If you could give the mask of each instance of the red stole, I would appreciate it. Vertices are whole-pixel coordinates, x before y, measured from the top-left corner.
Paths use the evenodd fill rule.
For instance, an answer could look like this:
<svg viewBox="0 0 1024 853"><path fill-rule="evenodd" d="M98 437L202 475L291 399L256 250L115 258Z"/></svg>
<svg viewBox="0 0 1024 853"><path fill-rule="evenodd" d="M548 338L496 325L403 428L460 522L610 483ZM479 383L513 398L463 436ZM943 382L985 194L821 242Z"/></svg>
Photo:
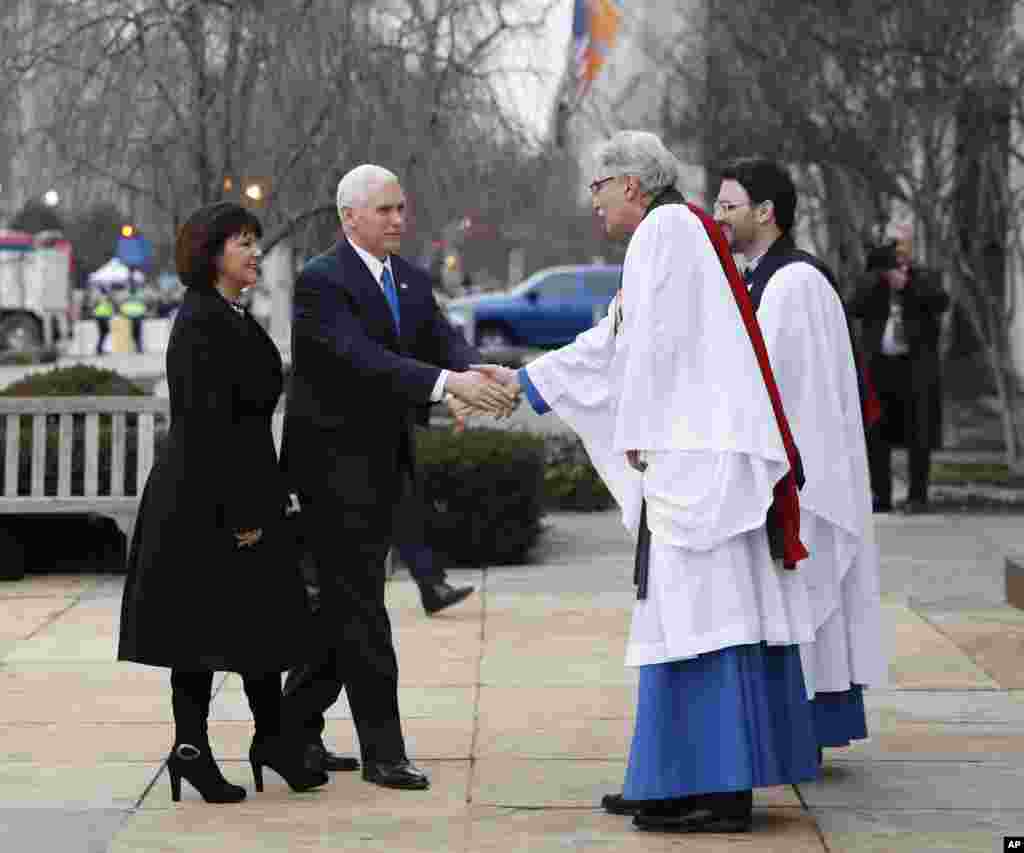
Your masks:
<svg viewBox="0 0 1024 853"><path fill-rule="evenodd" d="M769 516L769 528L773 517L781 530L781 554L772 553L775 558L781 557L786 569L795 569L798 561L808 557L808 552L800 540L800 510L797 489L803 485L804 478L801 460L790 429L770 364L767 351L760 328L755 318L746 287L734 263L731 252L722 232L708 214L697 206L688 203L687 207L700 219L711 242L717 253L753 347L772 406L791 469L774 487L773 501ZM769 529L769 540L773 535Z"/></svg>

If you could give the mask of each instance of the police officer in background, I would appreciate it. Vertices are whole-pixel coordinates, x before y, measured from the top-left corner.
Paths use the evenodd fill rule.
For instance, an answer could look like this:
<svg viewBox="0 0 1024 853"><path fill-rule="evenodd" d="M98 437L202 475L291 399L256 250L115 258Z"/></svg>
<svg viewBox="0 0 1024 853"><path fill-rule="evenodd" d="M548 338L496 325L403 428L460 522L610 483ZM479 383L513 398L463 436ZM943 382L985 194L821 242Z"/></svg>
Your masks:
<svg viewBox="0 0 1024 853"><path fill-rule="evenodd" d="M140 273L133 273L133 278L128 294L119 305L119 312L131 321L133 338L136 351L140 355L143 351L142 337L143 333L143 323L147 309L141 281L134 276L142 277Z"/></svg>
<svg viewBox="0 0 1024 853"><path fill-rule="evenodd" d="M97 286L92 297L92 313L98 327L98 338L96 348L96 355L102 355L105 342L110 332L111 317L114 313L114 305L107 287L103 286Z"/></svg>

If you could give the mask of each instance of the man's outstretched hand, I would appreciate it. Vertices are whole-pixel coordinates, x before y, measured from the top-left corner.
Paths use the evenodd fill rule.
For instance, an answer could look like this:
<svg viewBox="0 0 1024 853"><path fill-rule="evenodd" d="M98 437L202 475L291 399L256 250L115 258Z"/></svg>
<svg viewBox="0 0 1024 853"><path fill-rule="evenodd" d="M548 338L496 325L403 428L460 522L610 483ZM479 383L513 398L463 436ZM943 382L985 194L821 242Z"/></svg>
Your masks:
<svg viewBox="0 0 1024 853"><path fill-rule="evenodd" d="M449 373L444 390L450 393L462 404L470 409L472 413L491 414L499 419L510 415L519 403L519 392L495 380L485 372L472 369L467 371ZM459 416L454 408L452 412Z"/></svg>

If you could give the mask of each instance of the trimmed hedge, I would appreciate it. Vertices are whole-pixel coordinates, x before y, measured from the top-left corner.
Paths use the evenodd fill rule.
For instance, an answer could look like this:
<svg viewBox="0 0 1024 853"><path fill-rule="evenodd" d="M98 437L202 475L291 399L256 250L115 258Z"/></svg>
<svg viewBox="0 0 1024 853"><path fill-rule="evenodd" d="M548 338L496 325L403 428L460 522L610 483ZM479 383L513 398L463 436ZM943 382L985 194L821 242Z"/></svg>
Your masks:
<svg viewBox="0 0 1024 853"><path fill-rule="evenodd" d="M417 474L427 510L426 524L427 544L450 557L455 564L476 566L524 563L540 535L544 503L545 442L543 438L526 432L480 428L474 428L458 433L448 430L417 430Z"/></svg>
<svg viewBox="0 0 1024 853"><path fill-rule="evenodd" d="M614 499L592 464L580 439L574 435L556 435L546 437L546 464L544 472L545 506L550 509L584 511L600 511L614 506Z"/></svg>
<svg viewBox="0 0 1024 853"><path fill-rule="evenodd" d="M80 364L68 367L61 367L28 376L0 391L1 397L102 396L146 396L146 392L124 377L112 370ZM59 416L47 416L47 456L44 486L46 494L56 494L58 474L57 453L59 442ZM71 487L73 495L84 492L84 418L76 417L73 423L73 442ZM101 493L107 493L110 484L111 432L111 418L101 416L99 428L99 486ZM30 464L32 449L31 418L21 418L19 479L18 494L28 494L30 490ZM126 474L126 495L134 495L137 454L133 435L137 427L137 417L129 415L126 422L128 441L125 464ZM4 453L5 433L0 430L0 459ZM0 488L4 487L5 472L0 465Z"/></svg>

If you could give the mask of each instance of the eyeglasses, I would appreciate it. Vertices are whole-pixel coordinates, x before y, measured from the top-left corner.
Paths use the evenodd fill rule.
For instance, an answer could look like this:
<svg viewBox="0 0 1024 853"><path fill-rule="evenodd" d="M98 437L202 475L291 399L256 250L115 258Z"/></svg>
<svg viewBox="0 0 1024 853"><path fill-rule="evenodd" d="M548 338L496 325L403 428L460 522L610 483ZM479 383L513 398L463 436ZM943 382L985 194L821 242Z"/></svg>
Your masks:
<svg viewBox="0 0 1024 853"><path fill-rule="evenodd" d="M713 205L713 212L716 214L723 213L727 214L732 212L737 209L744 207L749 207L751 203L742 203L728 202L716 200Z"/></svg>
<svg viewBox="0 0 1024 853"><path fill-rule="evenodd" d="M616 179L617 176L612 176L593 181L589 185L589 189L592 195L596 195L604 184Z"/></svg>

